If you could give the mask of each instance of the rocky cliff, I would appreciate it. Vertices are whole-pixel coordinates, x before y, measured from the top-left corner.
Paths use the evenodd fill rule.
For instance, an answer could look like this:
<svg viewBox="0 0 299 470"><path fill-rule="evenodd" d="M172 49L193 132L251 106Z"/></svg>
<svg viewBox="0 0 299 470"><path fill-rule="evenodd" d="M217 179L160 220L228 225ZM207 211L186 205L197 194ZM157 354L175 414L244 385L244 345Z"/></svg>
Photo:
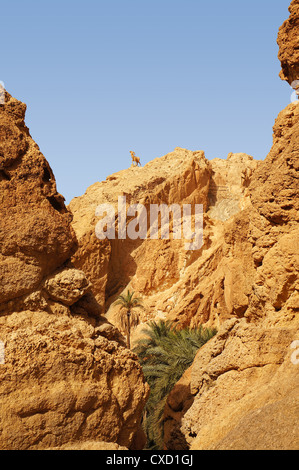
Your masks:
<svg viewBox="0 0 299 470"><path fill-rule="evenodd" d="M216 158L209 162L202 151L190 151L177 147L173 152L153 160L142 167L131 167L108 177L106 181L93 184L83 196L73 199L69 206L74 218L72 224L78 238L79 247L73 258L74 265L88 274L94 287L93 293L102 307L102 311L112 323L117 322L117 309L113 302L116 296L131 288L143 298L145 309L139 312L142 322L157 318L171 319L181 325L220 322L232 314L241 315L248 303L247 298L234 283L235 276L245 281L241 259L248 257L246 236L242 238L242 229L232 236L238 238L238 246L232 240L224 243L225 227L229 226L234 215L240 214L240 225L250 202L248 187L252 175L260 163L247 154L229 154L226 159ZM203 204L203 246L197 250L187 250L185 244L186 240L173 239L171 227L169 239L151 239L148 229L146 238L101 240L96 237L95 229L98 219L95 214L98 205L110 203L117 213L118 197L126 195L127 206L140 203L146 208L149 220L151 205ZM235 261L228 251L239 253Z"/></svg>
<svg viewBox="0 0 299 470"><path fill-rule="evenodd" d="M140 167L131 166L89 187L84 195L74 199L67 208L61 195L57 193L53 172L31 136L24 122L26 106L5 93L5 102L0 108L0 340L4 344L5 357L0 359L0 449L104 449L141 448L144 442L139 427L149 390L135 355L125 348L115 299L130 287L143 299L144 308L138 312L141 324L133 333L133 339L139 337L140 328L151 319L170 319L179 326L216 326L219 332L199 350L193 364L171 391L164 412L165 449L298 449L299 323L298 177L299 161L299 105L295 102L289 105L278 115L273 128L273 146L264 161L257 161L251 156L241 153L231 153L225 158L206 159L203 150L191 151L179 148ZM117 214L119 196L126 197L126 209L135 204L143 204L149 221L151 205L200 204L203 208L203 242L201 248L193 250L185 246L187 239L174 239L175 225L170 221L170 238L150 239L148 224L142 237L106 239L99 239L96 230L99 219L97 208L102 204L110 204ZM291 83L298 79L298 0L292 0L289 17L280 28L278 37L281 78ZM132 213L126 222L126 229L132 221Z"/></svg>
<svg viewBox="0 0 299 470"><path fill-rule="evenodd" d="M281 68L280 77L291 85L295 80L299 80L299 4L298 0L292 0L289 8L290 16L282 25L279 30L277 41L279 48L279 52L278 57L281 63Z"/></svg>
<svg viewBox="0 0 299 470"><path fill-rule="evenodd" d="M171 449L207 449L294 450L299 448L299 429L298 425L299 409L298 391L299 385L298 363L299 329L299 284L298 280L299 264L299 197L299 105L296 101L285 108L278 116L273 127L273 145L269 154L254 172L248 189L250 202L246 210L232 218L225 230L225 242L244 248L240 251L247 254L247 259L233 251L233 262L243 266L242 276L236 277L231 285L227 281L226 288L236 287L245 307L240 318L232 318L222 324L217 335L199 351L192 366L174 388L169 396L165 411L165 447ZM281 77L291 83L298 78L298 59L295 54L298 45L299 1L293 1L290 7L290 17L279 30L278 41L280 48L279 56L282 62Z"/></svg>
<svg viewBox="0 0 299 470"><path fill-rule="evenodd" d="M145 309L139 312L142 325L150 319L171 319L179 326L204 324L216 326L220 332L199 351L192 366L174 388L168 399L165 411L165 449L295 449L299 447L298 363L296 346L299 339L299 296L298 273L299 269L298 228L299 105L295 102L286 107L278 116L273 127L273 147L264 161L256 161L246 154L229 154L226 159L206 160L203 151L193 152L179 148L161 158L156 158L144 166L125 169L90 187L84 195L72 201L69 208L74 215L72 226L77 235L79 247L72 259L77 268L87 272L94 286L94 293L108 319L117 326L117 309L114 305L115 297L130 287L143 298ZM200 250L185 250L184 240L165 240L133 239L98 240L95 234L96 208L99 204L110 203L116 208L117 196L126 195L128 204L143 203L149 212L150 204L202 204L204 209L203 244ZM279 56L282 66L281 77L291 83L298 78L298 0L290 5L290 17L279 30Z"/></svg>
<svg viewBox="0 0 299 470"><path fill-rule="evenodd" d="M26 106L5 92L5 104L0 105L0 338L5 350L0 365L0 449L15 450L76 447L108 448L110 443L128 448L138 445L137 438L142 412L149 392L136 357L124 347L123 337L116 328L100 315L100 308L91 291L91 285L85 273L75 268L69 260L77 248L77 239L71 224L72 216L65 206L63 197L57 193L54 175L48 163L31 137L24 121Z"/></svg>
<svg viewBox="0 0 299 470"><path fill-rule="evenodd" d="M79 248L73 258L74 264L88 274L98 288L94 292L111 322L117 324L117 309L113 303L116 296L130 287L141 295L146 309L139 312L142 327L149 319L170 319L182 326L203 324L216 326L220 329L217 336L199 352L191 368L172 391L165 409L165 447L169 449L242 448L298 448L298 403L295 390L299 384L296 366L291 360L293 342L299 338L298 325L298 272L299 268L298 249L298 124L299 105L291 104L278 116L273 129L273 147L264 162L256 161L246 154L231 154L225 159L206 160L202 152L193 152L178 148L166 156L154 160L141 168L131 168L110 176L105 182L94 184L83 196L72 201L70 207L74 215L73 226L78 236ZM126 194L130 203L176 203L199 202L204 206L204 232L203 247L197 251L186 251L182 240L98 240L95 235L96 216L95 211L98 204L108 202L116 207L118 195ZM138 327L134 337L140 337Z"/></svg>

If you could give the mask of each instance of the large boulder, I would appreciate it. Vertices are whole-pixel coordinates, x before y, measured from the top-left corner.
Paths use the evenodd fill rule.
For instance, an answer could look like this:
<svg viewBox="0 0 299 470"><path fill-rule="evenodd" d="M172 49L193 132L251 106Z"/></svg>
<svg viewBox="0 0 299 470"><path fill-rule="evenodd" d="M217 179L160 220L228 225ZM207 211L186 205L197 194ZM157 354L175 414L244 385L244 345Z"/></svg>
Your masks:
<svg viewBox="0 0 299 470"><path fill-rule="evenodd" d="M31 137L24 122L26 106L12 97L6 91L4 104L0 106L0 260L0 309L10 301L33 291L41 282L43 278L70 258L76 249L77 243L76 237L71 225L71 215L65 206L63 197L57 192L55 179L52 171L48 163Z"/></svg>
<svg viewBox="0 0 299 470"><path fill-rule="evenodd" d="M101 441L110 442L129 448L134 442L148 394L148 386L144 382L143 374L134 354L118 343L103 337L101 329L81 318L52 314L42 311L23 311L0 317L1 340L5 343L5 364L0 366L0 448L7 450L28 450L68 446L80 446L89 441Z"/></svg>
<svg viewBox="0 0 299 470"><path fill-rule="evenodd" d="M294 356L293 342L299 339L298 323L292 327L267 328L247 323L244 319L240 320L232 319L224 324L217 335L198 352L190 372L190 388L193 400L179 423L176 420L168 446L173 444L174 430L178 427L192 450L297 450L299 445L299 430L298 421L299 405L298 396L299 378L297 361Z"/></svg>
<svg viewBox="0 0 299 470"><path fill-rule="evenodd" d="M281 62L281 66L280 77L291 85L294 81L299 80L299 4L298 0L292 0L289 8L290 16L280 27L277 40L279 48L279 52L278 57Z"/></svg>

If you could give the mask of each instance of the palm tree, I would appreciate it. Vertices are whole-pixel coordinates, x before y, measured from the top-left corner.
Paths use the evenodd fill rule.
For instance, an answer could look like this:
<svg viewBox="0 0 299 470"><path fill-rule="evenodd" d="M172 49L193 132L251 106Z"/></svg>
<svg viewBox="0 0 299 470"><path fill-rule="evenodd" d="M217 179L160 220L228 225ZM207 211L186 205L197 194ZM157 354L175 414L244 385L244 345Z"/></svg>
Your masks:
<svg viewBox="0 0 299 470"><path fill-rule="evenodd" d="M133 350L138 356L145 378L151 389L150 394L145 410L145 419L143 424L148 440L148 448L156 450L163 448L163 414L165 405L168 395L175 384L180 378L188 367L191 365L198 350L200 348L216 334L216 329L199 327L192 329L188 327L181 329L176 328L174 324L168 321L161 321L157 322L149 322L148 328L144 330L146 336L139 340L137 345Z"/></svg>
<svg viewBox="0 0 299 470"><path fill-rule="evenodd" d="M131 326L136 326L139 322L139 318L132 310L135 308L143 308L140 298L133 298L134 294L134 291L130 292L129 288L125 295L121 295L116 299L118 299L115 303L115 305L121 305L126 311L126 320L124 321L125 316L121 315L120 320L122 328L127 332L127 346L130 350L130 342Z"/></svg>

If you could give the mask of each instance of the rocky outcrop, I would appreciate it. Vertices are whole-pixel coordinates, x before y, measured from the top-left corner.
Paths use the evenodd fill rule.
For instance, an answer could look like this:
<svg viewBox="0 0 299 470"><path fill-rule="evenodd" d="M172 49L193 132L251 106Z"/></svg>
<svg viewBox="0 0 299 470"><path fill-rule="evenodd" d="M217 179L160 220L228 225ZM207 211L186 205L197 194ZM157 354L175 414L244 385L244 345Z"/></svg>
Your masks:
<svg viewBox="0 0 299 470"><path fill-rule="evenodd" d="M299 446L299 429L298 425L299 407L298 393L299 379L298 369L299 341L299 248L298 244L299 228L298 224L299 204L298 192L299 184L299 105L295 102L286 107L277 117L273 130L273 145L269 154L253 173L248 189L250 201L244 212L233 217L225 229L225 243L231 247L227 252L231 256L232 276L225 276L224 287L234 312L237 305L243 305L241 316L237 315L221 324L218 334L198 352L193 364L184 377L184 391L181 400L174 400L180 388L180 381L174 388L169 396L165 410L165 448L183 448L217 450L297 450ZM298 1L293 1L290 8L291 18L285 22L279 32L280 56L282 63L282 77L290 82L296 78L296 52L298 16ZM238 244L241 250L236 250Z"/></svg>
<svg viewBox="0 0 299 470"><path fill-rule="evenodd" d="M25 122L26 105L18 101L5 92L5 102L0 107L0 186L1 193L0 216L0 313L4 314L25 310L46 310L50 313L55 311L69 314L80 307L83 314L83 304L86 308L85 313L99 318L99 308L96 302L92 300L91 285L84 272L74 268L69 260L77 248L77 239L71 224L72 216L64 203L64 197L57 193L55 177L48 163L31 137Z"/></svg>
<svg viewBox="0 0 299 470"><path fill-rule="evenodd" d="M232 313L241 314L247 306L247 297L240 293L233 280L242 278L242 262L236 263L226 253L231 249L243 259L249 256L246 237L237 244L232 241L224 244L224 228L235 214L243 213L250 203L248 189L251 177L259 163L246 154L229 154L226 160L218 159L208 161L202 151L193 152L177 147L173 152L150 162L143 167L132 167L110 176L103 182L92 185L84 195L71 201L69 207L73 215L73 226L78 238L79 247L73 258L73 265L87 273L94 287L93 292L102 307L102 311L111 322L117 324L117 309L113 305L114 298L128 288L132 289L143 298L145 309L139 312L142 322L155 318L167 318L182 324L214 323L229 317ZM203 204L204 215L203 246L200 250L186 250L185 240L172 239L170 229L170 239L150 239L149 232L146 239L120 239L98 240L94 231L98 220L94 213L98 205L108 203L112 205L117 213L118 196L126 195L127 205L142 203L150 214L150 204ZM242 236L241 226L235 236ZM228 286L224 294L223 283Z"/></svg>
<svg viewBox="0 0 299 470"><path fill-rule="evenodd" d="M118 329L116 297L130 287L143 299L145 309L139 311L141 323L160 318L172 320L179 326L217 326L219 333L200 349L193 363L170 393L165 409L165 449L298 449L298 349L299 339L298 178L299 106L294 102L280 113L273 128L273 146L265 161L257 161L245 154L229 154L226 159L206 160L203 150L194 152L180 148L141 167L132 167L109 176L105 181L96 183L66 208L62 196L57 193L53 173L24 125L25 106L6 94L4 106L0 106L0 180L1 196L0 249L0 339L5 345L5 361L0 367L0 447L4 449L59 449L142 448L145 441L139 426L148 391L136 356L124 347L124 340ZM96 233L98 205L108 203L117 211L118 196L125 196L127 206L142 203L148 215L152 204L203 204L203 245L199 250L189 250L184 239L120 238L99 240ZM278 39L282 69L281 76L291 84L297 78L298 0L291 3L290 17L280 29ZM126 228L132 220L132 214L126 222ZM175 227L170 223L171 235Z"/></svg>
<svg viewBox="0 0 299 470"><path fill-rule="evenodd" d="M226 272L223 285L226 304L231 305L233 318L222 323L218 334L198 353L185 381L183 394L179 394L180 382L176 385L169 397L165 410L165 447L169 449L181 448L206 449L298 449L298 421L299 405L297 393L298 387L298 362L291 359L299 337L299 314L298 186L298 137L299 106L291 104L278 116L274 128L274 143L269 155L254 173L249 189L251 203L242 213L234 216L226 227L224 237L227 255L232 259L223 258L221 263L231 267L231 272ZM174 405L173 396L180 396L179 403ZM215 295L215 286L210 286L211 295ZM277 129L284 129L280 134Z"/></svg>
<svg viewBox="0 0 299 470"><path fill-rule="evenodd" d="M124 339L119 331L101 315L101 309L92 292L90 281L84 272L75 268L70 259L77 249L77 238L71 225L72 215L65 206L63 197L57 193L55 178L48 163L31 137L24 122L26 106L5 93L5 102L0 107L0 339L5 355L0 364L0 448L4 450L59 449L129 449L144 444L140 439L140 422L148 394L148 389L136 356L125 348Z"/></svg>
<svg viewBox="0 0 299 470"><path fill-rule="evenodd" d="M94 450L116 451L120 451L129 450L125 447L121 446L117 444L104 442L100 441L85 441L87 442L70 445L46 449L49 450L72 450L70 451L79 450L91 450L96 451Z"/></svg>
<svg viewBox="0 0 299 470"><path fill-rule="evenodd" d="M280 76L282 80L287 80L290 85L296 80L299 80L299 4L298 0L292 0L289 8L290 16L282 25L279 30L277 42L279 47L279 52L278 57L281 63L281 69Z"/></svg>
<svg viewBox="0 0 299 470"><path fill-rule="evenodd" d="M0 366L0 393L1 399L0 416L0 448L22 450L31 449L42 449L72 445L80 445L89 440L111 442L130 448L137 431L148 391L141 370L134 355L114 341L110 341L102 336L101 329L83 319L69 317L65 315L50 315L46 312L23 311L0 317L1 340L5 342L5 364Z"/></svg>
<svg viewBox="0 0 299 470"><path fill-rule="evenodd" d="M57 193L55 179L51 169L38 147L32 139L24 122L26 106L6 93L5 104L0 106L0 229L0 309L7 309L7 303L12 309L15 300L33 291L49 273L69 259L76 249L76 238L70 223L71 215L65 206L63 197Z"/></svg>
<svg viewBox="0 0 299 470"><path fill-rule="evenodd" d="M282 226L286 224L294 225L298 223L299 219L298 179L299 163L298 155L299 129L299 111L298 103L294 102L287 106L284 110L280 112L273 127L273 145L266 159L260 164L258 169L255 173L250 188L250 198L254 207L271 225Z"/></svg>
<svg viewBox="0 0 299 470"><path fill-rule="evenodd" d="M294 340L299 338L298 323L292 327L267 328L260 325L250 324L244 320L233 319L226 322L219 331L218 335L199 351L190 372L191 377L190 386L193 400L191 405L184 415L179 426L180 432L185 438L191 449L228 450L298 450L299 440L298 414L299 406L297 390L299 385L298 365L291 359L294 351L291 347Z"/></svg>
<svg viewBox="0 0 299 470"><path fill-rule="evenodd" d="M82 197L78 197L71 201L69 207L73 214L73 226L79 241L79 248L73 259L74 265L88 274L94 286L94 294L105 312L110 303L110 299L127 286L133 277L140 280L135 289L147 295L161 286L162 277L165 286L170 285L179 277L179 268L184 261L183 256L178 253L178 248L183 244L176 240L171 245L168 241L154 240L127 239L121 240L98 240L95 233L95 229L98 219L95 215L95 211L98 205L107 203L112 204L117 213L118 196L126 196L127 207L132 204L142 204L148 209L151 204L168 204L190 202L207 204L210 168L202 152L189 152L183 149L178 150L161 158L156 159L141 168L132 167L107 177L106 181L92 185ZM159 252L159 266L154 264L152 252ZM171 272L165 276L167 265ZM147 257L151 257L151 263L147 263Z"/></svg>

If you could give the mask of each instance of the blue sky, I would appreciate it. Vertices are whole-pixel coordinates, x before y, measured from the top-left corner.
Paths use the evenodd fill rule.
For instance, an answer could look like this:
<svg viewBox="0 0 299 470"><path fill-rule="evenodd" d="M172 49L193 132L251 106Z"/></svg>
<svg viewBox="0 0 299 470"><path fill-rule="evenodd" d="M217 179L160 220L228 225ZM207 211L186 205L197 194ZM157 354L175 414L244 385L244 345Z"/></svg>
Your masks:
<svg viewBox="0 0 299 470"><path fill-rule="evenodd" d="M193 150L204 150L207 158L226 158L229 152L245 152L257 159L264 159L272 146L272 127L277 114L290 103L291 90L288 84L279 79L280 64L277 58L278 48L276 43L278 28L289 15L288 8L290 0L215 0L211 2L199 0L87 0L11 1L1 3L1 50L0 79L12 95L27 104L26 122L32 135L53 169L57 182L58 191L64 195L67 204L73 197L82 195L88 186L131 165L130 150L134 150L144 163L170 152L177 146Z"/></svg>

